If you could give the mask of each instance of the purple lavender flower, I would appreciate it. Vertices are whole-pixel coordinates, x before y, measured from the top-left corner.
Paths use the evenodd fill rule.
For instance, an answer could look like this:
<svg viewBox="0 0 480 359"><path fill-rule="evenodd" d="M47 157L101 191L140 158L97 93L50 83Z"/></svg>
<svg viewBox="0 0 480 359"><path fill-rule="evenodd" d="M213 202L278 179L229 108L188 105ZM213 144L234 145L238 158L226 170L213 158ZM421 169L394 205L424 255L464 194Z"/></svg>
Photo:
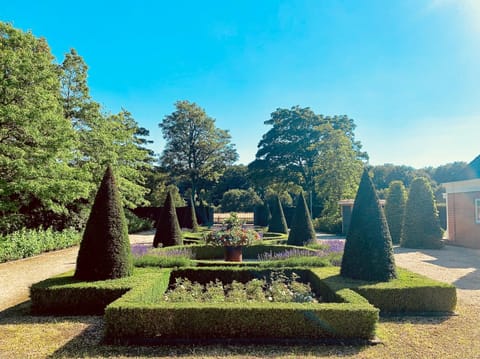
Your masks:
<svg viewBox="0 0 480 359"><path fill-rule="evenodd" d="M318 240L318 243L329 246L329 248L326 250L330 253L340 253L344 251L345 241L346 240L340 239L334 239L330 240Z"/></svg>
<svg viewBox="0 0 480 359"><path fill-rule="evenodd" d="M150 245L140 244L133 244L131 247L131 249L132 255L136 258L140 257L148 253L148 252L151 248L151 246Z"/></svg>

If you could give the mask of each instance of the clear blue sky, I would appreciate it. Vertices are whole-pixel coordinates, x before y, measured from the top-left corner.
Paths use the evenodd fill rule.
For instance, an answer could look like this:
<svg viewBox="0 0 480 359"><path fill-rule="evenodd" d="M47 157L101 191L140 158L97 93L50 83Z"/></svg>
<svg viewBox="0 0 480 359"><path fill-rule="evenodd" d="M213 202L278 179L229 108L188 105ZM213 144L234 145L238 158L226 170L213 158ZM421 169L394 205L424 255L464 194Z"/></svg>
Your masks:
<svg viewBox="0 0 480 359"><path fill-rule="evenodd" d="M315 112L327 115L346 114L357 123L356 136L369 154L371 164L395 163L419 167L472 160L480 151L480 0L415 0L209 1L84 1L73 2L54 1L4 1L1 6L0 20L10 22L16 27L46 38L59 63L70 48L75 48L89 66L89 82L92 96L110 112L118 112L122 106L131 112L140 125L150 130L156 152L161 152L164 143L158 123L174 109L174 101L183 99L196 102L217 120L217 127L229 129L240 156L240 163L253 161L260 137L270 128L262 124L277 107L310 106Z"/></svg>

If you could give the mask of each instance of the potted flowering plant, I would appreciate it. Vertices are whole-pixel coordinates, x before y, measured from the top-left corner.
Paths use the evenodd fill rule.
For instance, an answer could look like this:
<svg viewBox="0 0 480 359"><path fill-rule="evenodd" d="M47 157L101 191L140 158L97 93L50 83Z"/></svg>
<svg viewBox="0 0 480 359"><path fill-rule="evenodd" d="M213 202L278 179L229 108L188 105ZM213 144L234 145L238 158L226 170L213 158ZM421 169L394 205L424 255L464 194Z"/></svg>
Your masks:
<svg viewBox="0 0 480 359"><path fill-rule="evenodd" d="M242 247L250 244L260 239L259 233L251 229L243 228L243 222L238 217L236 213L231 213L229 217L225 219L220 230L209 232L205 237L205 242L210 245L217 246L223 246L225 249L225 261L242 261Z"/></svg>

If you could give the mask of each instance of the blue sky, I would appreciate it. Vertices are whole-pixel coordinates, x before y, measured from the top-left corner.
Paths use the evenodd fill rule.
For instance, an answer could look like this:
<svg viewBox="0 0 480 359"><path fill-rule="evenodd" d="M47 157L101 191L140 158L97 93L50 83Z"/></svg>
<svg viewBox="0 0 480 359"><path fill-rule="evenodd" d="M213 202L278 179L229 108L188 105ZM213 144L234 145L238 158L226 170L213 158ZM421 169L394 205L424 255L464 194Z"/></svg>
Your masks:
<svg viewBox="0 0 480 359"><path fill-rule="evenodd" d="M480 0L414 0L210 1L85 1L80 2L48 1L8 1L1 5L0 20L10 22L16 27L46 38L59 63L70 48L75 48L89 66L89 83L92 96L110 112L117 112L123 107L131 112L140 125L150 130L154 150L160 153L164 143L158 124L164 116L174 111L174 102L178 100L194 101L216 119L217 127L229 129L240 156L240 162L246 164L253 160L261 136L270 128L263 123L277 107L288 108L295 105L311 107L315 112L327 115L346 114L356 121L356 136L370 156L370 164L395 163L418 167L439 165L455 161L469 161L479 154L480 114Z"/></svg>

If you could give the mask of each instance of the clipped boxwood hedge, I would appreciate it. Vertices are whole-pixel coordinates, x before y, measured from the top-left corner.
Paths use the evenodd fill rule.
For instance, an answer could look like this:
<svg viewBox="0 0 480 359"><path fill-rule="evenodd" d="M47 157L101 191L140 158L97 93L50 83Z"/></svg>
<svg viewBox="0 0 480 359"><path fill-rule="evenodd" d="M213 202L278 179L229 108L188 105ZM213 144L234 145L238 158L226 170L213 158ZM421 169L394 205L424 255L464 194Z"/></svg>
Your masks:
<svg viewBox="0 0 480 359"><path fill-rule="evenodd" d="M374 336L376 323L378 319L378 311L359 295L347 288L336 296L337 302L325 303L248 303L248 307L243 303L205 303L189 302L173 303L164 301L160 294L154 302L151 296L142 296L141 291L135 288L127 294L107 307L105 313L106 336L108 341L120 343L162 341L170 342L209 339L243 339L268 341L276 339L303 340L327 338L347 338L370 339ZM268 275L268 270L259 271L240 268L222 268L208 269L193 268L173 271L170 279L171 283L178 277L186 277L193 281L205 283L219 279L227 283L233 280L245 282L255 277ZM309 270L294 270L305 280L309 279L313 290L318 291L320 278ZM329 287L323 287L322 293Z"/></svg>
<svg viewBox="0 0 480 359"><path fill-rule="evenodd" d="M312 271L316 273L322 278L322 282L330 287L333 292L337 293L344 289L351 289L358 293L368 300L371 304L380 309L381 314L438 314L451 313L455 310L457 299L455 286L428 278L401 268L397 268L397 278L388 282L370 282L346 278L339 275L339 269L334 267L313 269Z"/></svg>

